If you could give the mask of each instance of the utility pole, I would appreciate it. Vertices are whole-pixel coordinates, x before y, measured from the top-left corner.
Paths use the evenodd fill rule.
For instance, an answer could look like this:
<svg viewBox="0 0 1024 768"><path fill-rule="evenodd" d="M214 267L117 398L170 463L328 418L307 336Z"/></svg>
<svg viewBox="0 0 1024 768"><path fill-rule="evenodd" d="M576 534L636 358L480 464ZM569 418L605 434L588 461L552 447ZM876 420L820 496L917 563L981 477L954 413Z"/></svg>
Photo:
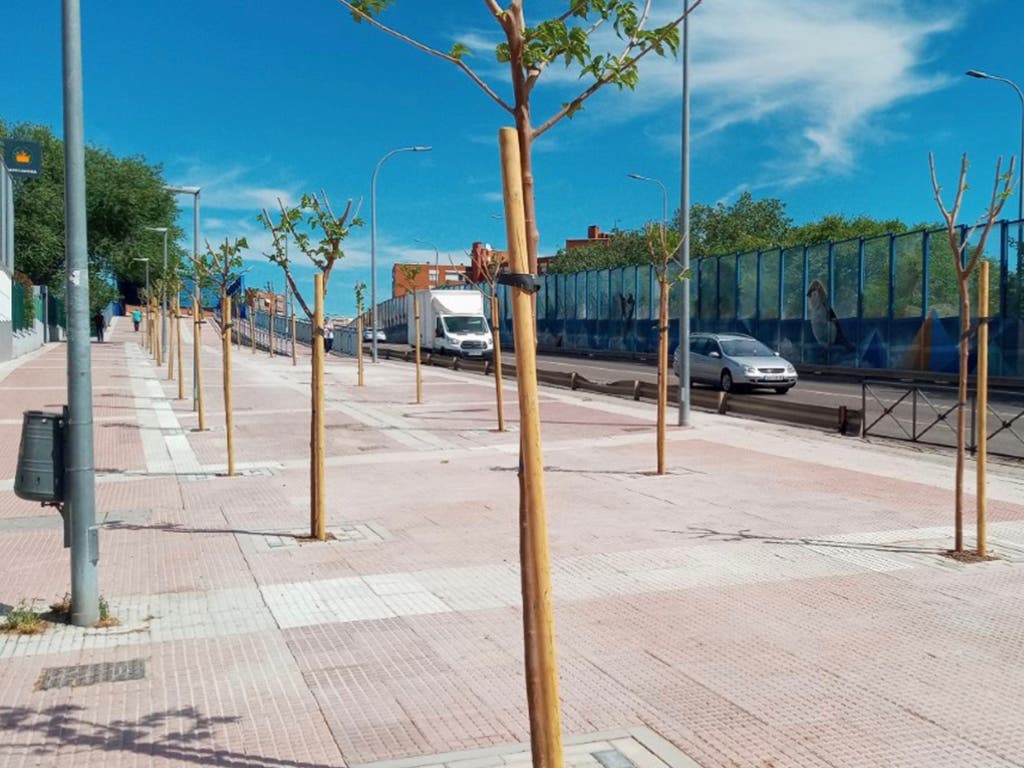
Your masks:
<svg viewBox="0 0 1024 768"><path fill-rule="evenodd" d="M62 0L63 81L65 181L67 335L67 379L68 401L66 424L65 457L66 514L70 515L71 543L71 622L76 626L92 626L99 620L98 570L98 529L95 523L95 471L94 467L91 369L89 272L87 245L86 203L80 0Z"/></svg>

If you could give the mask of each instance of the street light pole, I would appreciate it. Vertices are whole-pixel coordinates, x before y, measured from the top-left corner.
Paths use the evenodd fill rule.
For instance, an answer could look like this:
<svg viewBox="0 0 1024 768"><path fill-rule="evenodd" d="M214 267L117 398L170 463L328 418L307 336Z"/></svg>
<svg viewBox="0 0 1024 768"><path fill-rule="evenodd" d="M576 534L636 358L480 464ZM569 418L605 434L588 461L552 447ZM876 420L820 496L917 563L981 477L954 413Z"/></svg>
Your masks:
<svg viewBox="0 0 1024 768"><path fill-rule="evenodd" d="M680 370L678 416L678 426L690 427L691 388L690 383L690 300L691 296L690 269L690 102L689 75L690 62L689 53L689 13L687 13L682 24L682 68L681 187L680 225L681 233L681 264L683 272L680 318Z"/></svg>
<svg viewBox="0 0 1024 768"><path fill-rule="evenodd" d="M663 226L667 226L668 218L668 197L666 185L658 179L634 173L630 173L626 175L632 179L655 183L661 188L663 197L663 213L662 222Z"/></svg>
<svg viewBox="0 0 1024 768"><path fill-rule="evenodd" d="M167 344L168 335L167 322L168 309L167 304L166 288L168 259L168 227L146 227L147 230L159 233L163 232L163 280L161 288L161 346Z"/></svg>
<svg viewBox="0 0 1024 768"><path fill-rule="evenodd" d="M167 186L165 190L177 194L190 194L194 197L193 238L193 305L192 311L193 317L193 410L197 410L198 404L198 373L200 360L199 341L198 331L200 326L200 318L197 312L201 310L201 300L198 269L199 257L199 211L200 187L193 187L185 186L181 187Z"/></svg>
<svg viewBox="0 0 1024 768"><path fill-rule="evenodd" d="M98 528L95 523L95 485L93 411L91 371L89 271L87 247L85 167L80 1L62 0L62 47L65 177L67 336L67 384L68 398L65 446L65 514L70 515L71 621L75 626L93 626L99 619L98 566Z"/></svg>
<svg viewBox="0 0 1024 768"><path fill-rule="evenodd" d="M415 242L431 246L435 253L435 287L439 285L440 276L439 269L439 250L436 244L419 238L414 238L414 242Z"/></svg>
<svg viewBox="0 0 1024 768"><path fill-rule="evenodd" d="M371 302L372 308L371 313L372 335L371 347L373 364L378 361L377 341L378 323L376 292L376 184L379 171L384 162L397 153L406 152L412 152L431 151L432 147L428 146L411 146L394 149L388 152L377 162L371 178Z"/></svg>
<svg viewBox="0 0 1024 768"><path fill-rule="evenodd" d="M1021 130L1020 153L1018 157L1018 227L1017 250L1017 297L1019 310L1024 294L1024 244L1022 240L1024 236L1024 92L1015 82L1010 79L976 70L968 70L965 74L970 77L993 80L1004 83L1013 88L1017 95L1021 106ZM1007 317L1006 297L1007 291L1003 289L1000 309L1002 317Z"/></svg>

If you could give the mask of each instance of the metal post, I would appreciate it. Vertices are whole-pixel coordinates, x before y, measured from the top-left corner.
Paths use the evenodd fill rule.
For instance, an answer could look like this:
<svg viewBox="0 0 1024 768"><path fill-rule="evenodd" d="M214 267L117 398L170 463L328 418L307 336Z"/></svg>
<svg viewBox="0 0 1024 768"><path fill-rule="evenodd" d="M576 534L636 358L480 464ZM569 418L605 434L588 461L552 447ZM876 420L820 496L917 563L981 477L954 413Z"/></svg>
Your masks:
<svg viewBox="0 0 1024 768"><path fill-rule="evenodd" d="M1019 100L1021 108L1020 154L1018 156L1018 227L1017 250L1017 286L1018 312L1022 306L1021 300L1024 295L1024 253L1022 249L1022 241L1024 241L1024 171L1024 128L1024 93L1018 84L1010 79L975 70L969 70L965 73L969 76L981 79L988 79L1004 83L1013 88ZM1004 319L1009 315L1003 314Z"/></svg>
<svg viewBox="0 0 1024 768"><path fill-rule="evenodd" d="M408 152L430 151L432 148L428 146L413 146L394 149L388 152L377 162L371 178L371 320L372 332L371 351L373 364L378 361L377 339L378 325L376 290L376 184L379 171L384 162L397 153Z"/></svg>
<svg viewBox="0 0 1024 768"><path fill-rule="evenodd" d="M193 353L193 410L197 410L199 406L199 382L200 374L199 370L201 362L200 351L201 316L202 306L201 291L199 283L198 253L199 231L199 201L200 191L197 187L194 196L194 237L193 248L194 288L193 313L194 324ZM203 429L203 415L199 413L199 429Z"/></svg>
<svg viewBox="0 0 1024 768"><path fill-rule="evenodd" d="M167 341L168 337L168 314L166 285L167 279L168 235L168 229L164 228L162 287L161 288L161 345L169 346ZM166 352L170 357L170 349Z"/></svg>
<svg viewBox="0 0 1024 768"><path fill-rule="evenodd" d="M689 116L690 108L689 77L689 12L683 19L682 32L682 128L681 208L681 259L684 276L681 286L680 335L680 387L678 421L679 426L690 426L690 413L691 403L689 343L690 337L690 294L691 288L689 275L690 265L690 134Z"/></svg>
<svg viewBox="0 0 1024 768"><path fill-rule="evenodd" d="M95 472L94 468L91 370L89 272L87 251L80 2L76 0L63 0L62 11L64 135L65 145L66 294L67 300L67 378L68 400L65 453L66 513L71 519L71 622L77 626L91 626L99 620L98 570L98 529L95 523Z"/></svg>

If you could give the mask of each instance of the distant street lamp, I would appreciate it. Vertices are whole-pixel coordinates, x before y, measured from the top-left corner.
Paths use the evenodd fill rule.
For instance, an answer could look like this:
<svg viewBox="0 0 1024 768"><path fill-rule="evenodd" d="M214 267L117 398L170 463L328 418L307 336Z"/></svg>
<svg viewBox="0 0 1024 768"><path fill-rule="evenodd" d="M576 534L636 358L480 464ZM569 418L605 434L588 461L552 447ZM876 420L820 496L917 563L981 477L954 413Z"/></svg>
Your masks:
<svg viewBox="0 0 1024 768"><path fill-rule="evenodd" d="M435 287L439 284L440 279L439 266L439 251L437 245L429 241L418 238L414 238L414 242L415 242L431 246L435 253L435 270L434 275L435 279L434 283Z"/></svg>
<svg viewBox="0 0 1024 768"><path fill-rule="evenodd" d="M432 147L428 146L411 146L394 149L388 152L377 162L371 178L371 302L372 308L371 312L372 334L371 348L372 352L372 362L376 363L378 359L377 343L378 323L376 292L376 182L379 171L384 162L397 153L431 151Z"/></svg>
<svg viewBox="0 0 1024 768"><path fill-rule="evenodd" d="M965 74L973 78L993 80L1004 83L1013 88L1017 95L1021 105L1021 140L1020 153L1018 157L1018 227L1017 250L1017 287L1018 309L1021 303L1021 298L1024 293L1024 249L1022 241L1024 234L1024 179L1024 136L1024 92L1013 80L976 70L968 70ZM1001 315L1006 318L1006 290L1002 291Z"/></svg>
<svg viewBox="0 0 1024 768"><path fill-rule="evenodd" d="M168 312L166 292L168 247L168 227L145 227L149 231L163 234L163 280L161 288L161 346L167 343L168 336L167 319Z"/></svg>
<svg viewBox="0 0 1024 768"><path fill-rule="evenodd" d="M663 225L667 226L668 220L668 197L666 185L658 179L634 173L630 173L626 175L631 179L655 183L661 187L663 198L663 214L662 221Z"/></svg>
<svg viewBox="0 0 1024 768"><path fill-rule="evenodd" d="M166 186L166 191L176 194L188 194L194 196L193 227L193 254L192 258L194 271L193 276L193 328L197 329L199 325L199 317L196 313L201 310L201 301L198 270L199 256L198 252L200 187L190 186ZM199 340L194 332L193 345L193 411L198 408L198 374L200 355Z"/></svg>

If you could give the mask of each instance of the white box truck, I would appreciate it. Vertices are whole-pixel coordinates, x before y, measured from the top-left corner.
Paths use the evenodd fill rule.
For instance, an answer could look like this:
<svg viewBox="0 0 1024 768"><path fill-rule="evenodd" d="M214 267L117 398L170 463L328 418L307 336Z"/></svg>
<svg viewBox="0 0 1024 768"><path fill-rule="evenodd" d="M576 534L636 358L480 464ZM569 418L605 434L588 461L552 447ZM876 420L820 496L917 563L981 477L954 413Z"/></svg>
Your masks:
<svg viewBox="0 0 1024 768"><path fill-rule="evenodd" d="M430 289L417 291L420 315L419 332L421 349L435 353L474 358L490 358L493 354L493 338L490 327L483 311L483 296L478 290L447 289ZM416 334L413 294L406 294L406 305L409 345L415 346Z"/></svg>

